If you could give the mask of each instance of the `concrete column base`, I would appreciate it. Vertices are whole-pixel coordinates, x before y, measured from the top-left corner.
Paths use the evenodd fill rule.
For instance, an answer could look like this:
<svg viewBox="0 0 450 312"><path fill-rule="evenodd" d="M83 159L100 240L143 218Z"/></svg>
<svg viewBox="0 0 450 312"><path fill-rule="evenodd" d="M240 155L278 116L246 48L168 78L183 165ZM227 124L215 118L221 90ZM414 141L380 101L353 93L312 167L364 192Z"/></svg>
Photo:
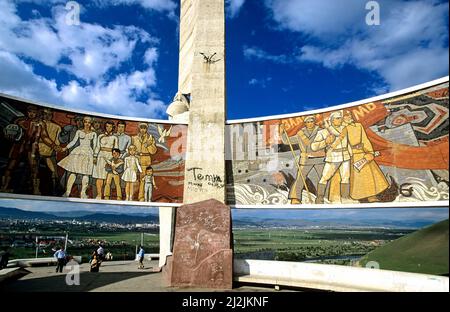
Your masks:
<svg viewBox="0 0 450 312"><path fill-rule="evenodd" d="M160 236L160 241L159 264L159 268L163 267L166 263L167 256L172 255L172 251L174 228L174 220L176 208L159 208L159 214Z"/></svg>

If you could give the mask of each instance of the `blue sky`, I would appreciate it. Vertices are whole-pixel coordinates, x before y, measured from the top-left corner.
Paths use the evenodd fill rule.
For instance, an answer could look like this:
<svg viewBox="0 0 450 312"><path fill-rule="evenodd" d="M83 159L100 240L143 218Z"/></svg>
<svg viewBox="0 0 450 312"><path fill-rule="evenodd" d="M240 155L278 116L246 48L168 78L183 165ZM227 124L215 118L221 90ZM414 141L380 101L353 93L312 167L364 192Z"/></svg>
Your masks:
<svg viewBox="0 0 450 312"><path fill-rule="evenodd" d="M294 112L340 104L411 86L448 75L448 2L438 0L380 0L380 26L369 26L365 23L368 12L365 0L227 0L227 80L228 118L233 119ZM80 25L68 25L66 18L69 11L65 7L68 1L54 0L0 0L0 92L73 108L123 115L166 119L165 110L177 90L178 56L178 26L179 4L177 0L112 0L76 1L80 6Z"/></svg>

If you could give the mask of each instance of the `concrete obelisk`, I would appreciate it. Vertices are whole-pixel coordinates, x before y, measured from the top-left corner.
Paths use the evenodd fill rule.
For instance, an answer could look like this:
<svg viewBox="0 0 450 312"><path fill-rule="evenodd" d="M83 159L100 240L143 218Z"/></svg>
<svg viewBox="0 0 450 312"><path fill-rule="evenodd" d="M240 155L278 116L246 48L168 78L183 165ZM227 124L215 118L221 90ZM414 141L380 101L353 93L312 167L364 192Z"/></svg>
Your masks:
<svg viewBox="0 0 450 312"><path fill-rule="evenodd" d="M168 285L228 289L232 288L232 272L233 254L231 238L231 214L230 207L226 206L225 155L226 84L225 75L225 0L181 0L179 91L169 110L172 115L188 115L188 131L185 166L183 204L176 212L173 254L163 272ZM183 107L189 107L188 112L183 112Z"/></svg>
<svg viewBox="0 0 450 312"><path fill-rule="evenodd" d="M173 103L169 107L167 111L172 120L189 123L185 166L184 203L187 204L209 199L215 199L225 204L225 148L224 144L226 100L225 75L225 7L224 0L180 0L180 37L178 91ZM167 208L159 208L160 222L160 255L159 266L163 267L166 262L166 256L171 254L175 209Z"/></svg>
<svg viewBox="0 0 450 312"><path fill-rule="evenodd" d="M180 49L180 65L180 74L179 79L181 92L190 94L189 122L185 169L184 196L184 203L187 204L212 199L225 203L225 146L224 140L225 132L226 89L225 74L225 9L224 0L181 0Z"/></svg>

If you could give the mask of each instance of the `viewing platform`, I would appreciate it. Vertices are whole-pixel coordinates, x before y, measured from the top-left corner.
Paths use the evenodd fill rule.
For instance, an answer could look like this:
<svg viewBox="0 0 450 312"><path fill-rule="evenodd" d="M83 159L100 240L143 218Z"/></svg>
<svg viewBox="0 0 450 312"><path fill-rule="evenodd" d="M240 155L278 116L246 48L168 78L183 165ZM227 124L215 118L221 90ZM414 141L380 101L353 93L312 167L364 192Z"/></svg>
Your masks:
<svg viewBox="0 0 450 312"><path fill-rule="evenodd" d="M67 270L62 273L55 273L55 266L34 266L26 268L30 273L16 280L12 279L8 281L0 282L0 292L106 292L211 292L216 292L221 290L204 289L202 288L187 288L165 287L162 277L162 273L158 272L153 272L153 268L158 268L158 261L144 261L145 269L138 269L138 262L134 261L106 261L102 263L99 273L93 273L89 272L89 263L84 263L80 265L80 285L69 286L65 282ZM266 287L245 286L246 284L240 283L233 288L232 292L259 292L276 291L273 287L266 285Z"/></svg>

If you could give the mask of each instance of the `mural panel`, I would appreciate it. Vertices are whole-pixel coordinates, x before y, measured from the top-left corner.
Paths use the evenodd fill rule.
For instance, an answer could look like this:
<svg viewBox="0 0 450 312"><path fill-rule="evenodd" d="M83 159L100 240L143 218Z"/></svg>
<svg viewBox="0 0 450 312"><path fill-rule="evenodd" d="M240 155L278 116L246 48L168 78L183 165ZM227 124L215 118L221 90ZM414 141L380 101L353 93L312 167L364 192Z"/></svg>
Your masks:
<svg viewBox="0 0 450 312"><path fill-rule="evenodd" d="M88 199L181 203L183 198L184 164L187 126L147 121L136 121L77 113L60 109L36 105L7 97L0 96L0 174L1 180L0 193L6 193Z"/></svg>
<svg viewBox="0 0 450 312"><path fill-rule="evenodd" d="M449 111L448 82L410 93L352 107L346 106L338 110L307 115L301 114L278 119L255 121L248 123L234 123L228 125L228 176L227 195L229 203L244 205L328 204L354 204L404 202L416 203L430 201L443 201L448 203L449 167Z"/></svg>

